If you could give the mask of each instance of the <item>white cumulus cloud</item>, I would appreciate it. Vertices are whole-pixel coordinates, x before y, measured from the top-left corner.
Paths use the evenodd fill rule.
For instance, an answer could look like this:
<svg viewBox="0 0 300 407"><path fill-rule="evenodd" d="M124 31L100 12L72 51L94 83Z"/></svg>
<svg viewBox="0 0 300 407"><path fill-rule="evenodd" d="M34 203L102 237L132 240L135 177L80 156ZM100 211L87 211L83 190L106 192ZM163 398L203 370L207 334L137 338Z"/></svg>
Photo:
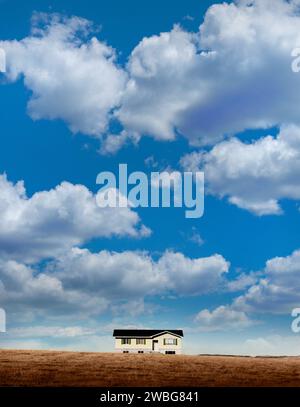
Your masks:
<svg viewBox="0 0 300 407"><path fill-rule="evenodd" d="M118 116L126 128L136 133L150 135L158 139L169 140L174 139L177 131L185 136L194 145L213 144L219 139L247 129L266 128L281 124L299 124L300 81L291 68L291 50L300 44L300 20L297 1L271 0L255 0L250 2L239 1L229 4L225 3L211 6L208 10L198 32L190 33L177 26L171 31L143 39L132 52L128 65L129 79Z"/></svg>
<svg viewBox="0 0 300 407"><path fill-rule="evenodd" d="M144 134L159 140L173 140L179 132L194 145L212 145L227 136L249 129L267 128L278 125L293 124L299 125L300 81L291 68L292 60L291 51L300 44L300 19L298 11L299 1L269 0L255 0L250 2L239 0L232 3L215 4L208 9L198 32L189 32L177 25L170 31L143 38L130 54L126 66L120 68L116 61L116 52L104 42L94 37L90 39L92 28L90 22L78 17L67 18L57 15L36 14L33 20L33 28L30 35L21 40L2 41L0 45L7 53L7 77L12 81L23 75L25 86L33 92L28 105L29 114L35 119L43 118L64 120L73 131L97 136L106 134L107 139L101 151L105 153L116 152L128 139L137 140ZM110 133L108 126L111 118L118 119L125 129L119 134ZM270 200L268 208L257 208L261 211L276 210L276 204Z"/></svg>
<svg viewBox="0 0 300 407"><path fill-rule="evenodd" d="M235 309L258 313L284 314L289 315L294 308L299 307L300 301L300 250L296 250L290 255L286 257L276 257L267 261L264 271L264 275L257 283L252 285L245 293L235 299L233 305Z"/></svg>
<svg viewBox="0 0 300 407"><path fill-rule="evenodd" d="M10 315L17 313L22 315L30 311L34 312L36 319L40 316L50 315L58 317L59 315L74 314L80 315L81 313L98 314L102 312L106 309L108 304L106 299L90 295L79 290L71 289L65 289L61 280L54 276L40 272L31 267L25 265L12 260L6 261L0 260L0 293L1 303Z"/></svg>
<svg viewBox="0 0 300 407"><path fill-rule="evenodd" d="M76 288L88 292L94 292L111 298L126 299L167 292L172 292L179 295L189 295L202 294L217 290L229 268L229 263L222 256L217 254L209 257L192 259L185 256L182 253L167 251L155 262L148 253L127 251L119 253L115 252L101 251L97 253L92 253L86 249L74 248L63 256L59 257L50 264L48 269L52 276L59 278L63 283L64 287Z"/></svg>
<svg viewBox="0 0 300 407"><path fill-rule="evenodd" d="M230 330L235 329L242 329L251 326L253 323L249 318L245 312L235 310L228 306L220 306L212 311L210 311L207 309L202 310L197 314L195 318L195 322L199 327L200 330L209 332L210 331Z"/></svg>
<svg viewBox="0 0 300 407"><path fill-rule="evenodd" d="M258 215L282 214L280 200L286 199L299 200L300 196L299 178L300 174L300 127L292 125L282 127L277 136L266 136L250 142L244 142L235 138L219 143L208 152L195 152L182 158L181 163L184 168L192 170L199 169L204 171L207 184L207 192L219 197L227 197L231 203Z"/></svg>
<svg viewBox="0 0 300 407"><path fill-rule="evenodd" d="M0 262L0 292L1 304L11 313L33 312L36 317L40 315L97 315L108 309L114 313L123 310L135 315L145 311L143 300L148 297L154 295L172 294L179 296L200 295L215 291L221 286L224 277L228 271L229 264L221 255L214 255L209 257L191 259L180 253L164 252L156 262L148 253L128 251L118 253L105 251L93 253L87 249L73 248L42 266L30 267L22 263L10 260Z"/></svg>
<svg viewBox="0 0 300 407"><path fill-rule="evenodd" d="M53 189L37 192L30 197L26 195L24 184L21 180L15 184L8 181L6 175L0 175L0 253L3 257L32 261L38 258L53 257L66 249L97 237L126 236L136 237L146 235L150 232L140 224L139 216L129 208L100 208L95 200L97 196L82 185L74 185L65 181Z"/></svg>
<svg viewBox="0 0 300 407"><path fill-rule="evenodd" d="M126 79L126 73L116 65L116 52L104 42L100 41L94 37L89 39L92 29L91 23L84 19L77 17L66 18L56 14L34 14L31 35L19 41L1 41L0 46L6 51L7 65L7 79L14 81L23 76L25 85L32 93L28 105L28 112L33 119L63 119L74 133L80 132L94 136L99 136L106 131L112 110L118 106Z"/></svg>

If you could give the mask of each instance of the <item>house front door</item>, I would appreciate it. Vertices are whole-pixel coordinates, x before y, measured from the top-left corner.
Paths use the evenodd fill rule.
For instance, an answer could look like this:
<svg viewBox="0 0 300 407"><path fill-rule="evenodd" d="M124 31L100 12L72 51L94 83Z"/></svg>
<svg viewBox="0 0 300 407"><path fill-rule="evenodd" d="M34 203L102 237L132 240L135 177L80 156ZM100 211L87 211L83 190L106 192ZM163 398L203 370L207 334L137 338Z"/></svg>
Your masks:
<svg viewBox="0 0 300 407"><path fill-rule="evenodd" d="M158 352L159 351L158 344L158 340L153 340L153 350L154 352Z"/></svg>

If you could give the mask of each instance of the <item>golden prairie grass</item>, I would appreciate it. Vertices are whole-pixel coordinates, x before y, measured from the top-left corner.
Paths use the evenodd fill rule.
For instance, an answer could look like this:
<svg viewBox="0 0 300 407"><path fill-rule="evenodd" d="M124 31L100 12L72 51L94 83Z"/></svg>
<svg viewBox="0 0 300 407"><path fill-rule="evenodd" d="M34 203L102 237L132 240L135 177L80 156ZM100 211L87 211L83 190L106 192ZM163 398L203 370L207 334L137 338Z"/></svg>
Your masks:
<svg viewBox="0 0 300 407"><path fill-rule="evenodd" d="M157 386L300 386L300 358L294 357L270 358L261 358L218 356L189 356L181 355L94 353L47 351L28 351L0 350L0 386L43 386L60 387L89 386L93 387L134 386L150 387Z"/></svg>

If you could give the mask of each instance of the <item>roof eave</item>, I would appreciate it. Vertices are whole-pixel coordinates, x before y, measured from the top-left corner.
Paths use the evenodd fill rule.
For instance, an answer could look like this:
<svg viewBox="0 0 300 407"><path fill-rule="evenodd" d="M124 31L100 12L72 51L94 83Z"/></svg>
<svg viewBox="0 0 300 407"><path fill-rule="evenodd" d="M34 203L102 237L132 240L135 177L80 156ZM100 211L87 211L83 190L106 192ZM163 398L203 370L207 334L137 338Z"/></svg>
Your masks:
<svg viewBox="0 0 300 407"><path fill-rule="evenodd" d="M173 335L180 338L184 336L182 332L182 335L169 331L165 330L167 331L162 331L156 334L152 335L131 335L127 334L121 335L117 335L113 334L113 337L118 338L136 338L151 339L162 335L167 333L171 335Z"/></svg>

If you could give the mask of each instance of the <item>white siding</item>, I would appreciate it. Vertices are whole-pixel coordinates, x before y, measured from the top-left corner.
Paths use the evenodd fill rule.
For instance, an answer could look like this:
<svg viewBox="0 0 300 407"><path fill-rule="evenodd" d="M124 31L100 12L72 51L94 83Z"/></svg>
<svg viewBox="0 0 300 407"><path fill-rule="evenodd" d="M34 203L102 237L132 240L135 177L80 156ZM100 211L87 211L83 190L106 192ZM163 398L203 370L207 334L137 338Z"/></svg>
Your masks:
<svg viewBox="0 0 300 407"><path fill-rule="evenodd" d="M130 353L138 353L138 351L142 351L145 353L149 353L153 352L153 341L158 341L156 351L161 353L165 353L167 351L175 351L177 355L182 353L182 338L167 332L159 335L153 338L146 338L146 344L137 344L136 341L137 338L130 338L132 343L128 344L122 344L121 338L115 338L115 352L122 352L127 351ZM177 339L177 345L171 344L165 344L164 341L166 339Z"/></svg>

